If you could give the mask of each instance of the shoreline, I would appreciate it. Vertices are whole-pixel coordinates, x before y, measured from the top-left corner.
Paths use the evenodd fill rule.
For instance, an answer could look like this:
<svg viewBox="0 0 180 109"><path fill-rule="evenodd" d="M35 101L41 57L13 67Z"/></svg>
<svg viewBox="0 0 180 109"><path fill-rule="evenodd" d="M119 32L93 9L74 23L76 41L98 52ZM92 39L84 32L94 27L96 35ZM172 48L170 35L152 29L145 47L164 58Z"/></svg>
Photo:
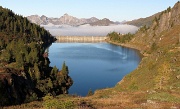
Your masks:
<svg viewBox="0 0 180 109"><path fill-rule="evenodd" d="M146 54L142 53L142 49L138 47L136 47L130 44L123 44L116 42L115 42L108 40L104 40L108 43L113 44L119 46L128 48L133 49L138 51L141 58L141 60L138 66L135 70L138 69L139 66L143 59L143 58L149 56ZM123 82L126 75L125 76L116 84L121 84ZM133 72L134 71L130 72L129 73L129 74ZM113 86L112 88L114 88Z"/></svg>
<svg viewBox="0 0 180 109"><path fill-rule="evenodd" d="M134 46L130 44L122 44L117 42L109 41L111 40L106 40L107 43L114 44L115 45L124 47L132 49L137 50L142 58L145 57L149 56L147 55L149 54L145 54L141 52L143 51L141 48Z"/></svg>

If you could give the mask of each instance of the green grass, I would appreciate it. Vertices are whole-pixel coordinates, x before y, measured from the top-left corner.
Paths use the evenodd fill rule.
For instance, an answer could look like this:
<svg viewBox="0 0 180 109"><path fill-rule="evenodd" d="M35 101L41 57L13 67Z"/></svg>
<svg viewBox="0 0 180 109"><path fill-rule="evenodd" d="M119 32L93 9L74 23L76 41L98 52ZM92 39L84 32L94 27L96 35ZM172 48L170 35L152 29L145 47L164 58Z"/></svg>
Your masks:
<svg viewBox="0 0 180 109"><path fill-rule="evenodd" d="M45 96L43 99L43 107L47 109L53 109L51 108L62 109L72 109L76 106L75 105L72 100L61 100L54 98L53 97L48 95L49 96Z"/></svg>
<svg viewBox="0 0 180 109"><path fill-rule="evenodd" d="M169 102L180 103L180 97L175 96L170 94L167 92L160 92L158 93L149 94L148 96L148 99L153 100L161 101L165 102Z"/></svg>

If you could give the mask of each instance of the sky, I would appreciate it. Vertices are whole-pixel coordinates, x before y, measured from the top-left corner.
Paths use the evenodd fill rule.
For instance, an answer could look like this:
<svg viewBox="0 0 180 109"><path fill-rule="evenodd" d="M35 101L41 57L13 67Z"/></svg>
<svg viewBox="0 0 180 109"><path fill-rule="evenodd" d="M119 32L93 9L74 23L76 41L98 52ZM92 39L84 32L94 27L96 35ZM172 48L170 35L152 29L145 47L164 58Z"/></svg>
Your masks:
<svg viewBox="0 0 180 109"><path fill-rule="evenodd" d="M124 20L128 21L140 18L144 18L152 15L158 12L160 12L166 9L170 6L173 7L176 2L178 2L178 0L0 0L0 5L5 8L9 8L10 9L17 14L22 15L25 17L27 16L34 15L44 15L48 17L54 17L58 18L65 14L66 13L72 16L79 18L85 18L96 17L100 19L107 18L113 21L124 21Z"/></svg>

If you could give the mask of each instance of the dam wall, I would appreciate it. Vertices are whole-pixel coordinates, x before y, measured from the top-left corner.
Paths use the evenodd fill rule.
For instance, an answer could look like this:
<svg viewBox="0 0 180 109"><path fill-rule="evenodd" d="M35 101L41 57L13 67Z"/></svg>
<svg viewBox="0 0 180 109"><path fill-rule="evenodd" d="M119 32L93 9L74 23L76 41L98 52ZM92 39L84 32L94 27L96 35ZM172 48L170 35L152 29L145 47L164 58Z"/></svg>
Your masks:
<svg viewBox="0 0 180 109"><path fill-rule="evenodd" d="M58 43L59 42L104 42L107 37L105 36L106 37L102 36L57 36L56 38Z"/></svg>

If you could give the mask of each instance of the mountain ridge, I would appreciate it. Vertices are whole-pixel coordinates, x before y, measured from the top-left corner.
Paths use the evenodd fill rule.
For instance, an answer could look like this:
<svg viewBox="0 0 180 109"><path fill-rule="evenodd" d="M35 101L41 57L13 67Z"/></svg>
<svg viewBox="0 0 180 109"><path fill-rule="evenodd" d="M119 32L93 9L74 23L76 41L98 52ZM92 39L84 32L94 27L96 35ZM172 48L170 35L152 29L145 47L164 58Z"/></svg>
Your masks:
<svg viewBox="0 0 180 109"><path fill-rule="evenodd" d="M145 26L150 26L152 23L155 17L159 17L159 16L161 12L159 12L151 16L144 18L135 19L131 21L127 21L122 24L126 24L133 25L139 27L143 26L147 25Z"/></svg>
<svg viewBox="0 0 180 109"><path fill-rule="evenodd" d="M107 26L111 24L113 24L115 23L109 20L110 19L105 18L101 20L95 17L87 18L79 18L69 15L66 13L64 15L58 18L48 17L44 15L40 16L39 15L35 15L27 16L27 19L31 21L33 23L35 23L39 25L48 25L50 23L56 25L60 25L64 24L68 25L75 26L86 24L89 24L93 26L95 25L98 26ZM100 22L102 23L99 23Z"/></svg>

